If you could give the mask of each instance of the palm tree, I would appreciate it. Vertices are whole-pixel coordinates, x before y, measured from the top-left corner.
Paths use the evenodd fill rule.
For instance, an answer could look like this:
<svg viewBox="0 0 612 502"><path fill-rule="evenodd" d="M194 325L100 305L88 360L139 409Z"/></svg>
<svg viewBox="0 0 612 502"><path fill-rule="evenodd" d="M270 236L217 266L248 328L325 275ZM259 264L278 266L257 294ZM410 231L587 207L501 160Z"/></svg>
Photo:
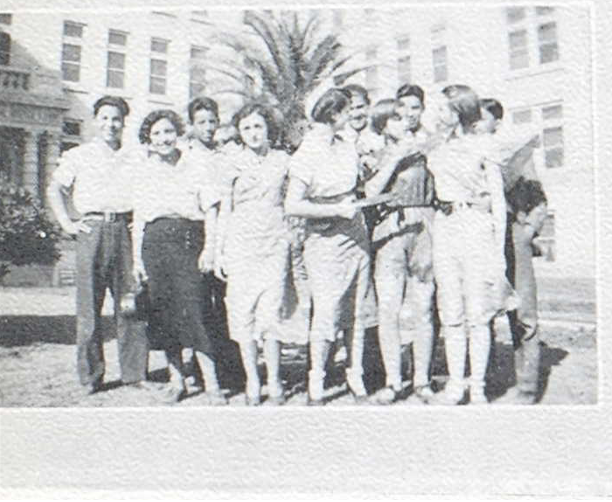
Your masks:
<svg viewBox="0 0 612 502"><path fill-rule="evenodd" d="M249 29L241 35L222 33L217 38L217 43L220 47L232 51L205 65L206 71L224 76L222 86L216 93L231 93L250 101L254 100L273 105L281 114L281 145L291 151L300 142L305 122L304 102L306 97L325 78L335 74L336 85L365 68L354 69L343 73L341 68L353 55L347 55L336 34L322 32L322 20L317 13L311 12L305 16L295 11L282 11L275 13L271 11L245 11L243 22Z"/></svg>

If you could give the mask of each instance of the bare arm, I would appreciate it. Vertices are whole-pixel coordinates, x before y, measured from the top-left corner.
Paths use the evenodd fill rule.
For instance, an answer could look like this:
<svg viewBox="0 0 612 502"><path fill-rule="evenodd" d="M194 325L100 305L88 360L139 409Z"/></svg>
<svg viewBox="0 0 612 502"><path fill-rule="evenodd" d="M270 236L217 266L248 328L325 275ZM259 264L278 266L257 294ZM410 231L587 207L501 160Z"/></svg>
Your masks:
<svg viewBox="0 0 612 502"><path fill-rule="evenodd" d="M323 218L338 217L350 219L353 218L357 210L356 206L350 202L344 202L324 204L325 203L314 203L308 200L307 195L307 185L299 179L295 178L290 178L285 199L285 211L287 215L308 218Z"/></svg>

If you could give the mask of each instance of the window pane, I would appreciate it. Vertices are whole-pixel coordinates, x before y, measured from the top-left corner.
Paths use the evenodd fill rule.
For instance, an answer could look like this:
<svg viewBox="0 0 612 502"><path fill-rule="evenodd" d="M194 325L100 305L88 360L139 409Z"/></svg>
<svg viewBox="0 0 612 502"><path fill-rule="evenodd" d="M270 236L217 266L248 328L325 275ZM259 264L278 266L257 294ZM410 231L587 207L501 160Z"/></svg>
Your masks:
<svg viewBox="0 0 612 502"><path fill-rule="evenodd" d="M400 52L401 51L409 50L410 46L410 40L409 36L404 38L400 39L397 42L397 48Z"/></svg>
<svg viewBox="0 0 612 502"><path fill-rule="evenodd" d="M540 42L556 42L557 38L556 29L556 23L552 22L538 26L538 38Z"/></svg>
<svg viewBox="0 0 612 502"><path fill-rule="evenodd" d="M165 94L166 82L165 78L153 77L153 75L150 79L150 92L154 94Z"/></svg>
<svg viewBox="0 0 612 502"><path fill-rule="evenodd" d="M547 168L563 167L564 157L564 151L562 147L555 148L549 149L545 151L545 164Z"/></svg>
<svg viewBox="0 0 612 502"><path fill-rule="evenodd" d="M448 79L448 74L446 66L435 66L434 69L434 81L437 82L444 81Z"/></svg>
<svg viewBox="0 0 612 502"><path fill-rule="evenodd" d="M63 32L65 36L82 38L83 33L83 26L79 24L68 22L64 22L64 28Z"/></svg>
<svg viewBox="0 0 612 502"><path fill-rule="evenodd" d="M555 217L553 213L549 213L544 221L541 231L539 233L540 237L547 238L555 238Z"/></svg>
<svg viewBox="0 0 612 502"><path fill-rule="evenodd" d="M121 70L125 69L125 54L121 53L113 52L108 52L108 65L107 65L109 69L121 69Z"/></svg>
<svg viewBox="0 0 612 502"><path fill-rule="evenodd" d="M411 63L410 56L405 56L398 59L398 74L400 81L405 82L410 81Z"/></svg>
<svg viewBox="0 0 612 502"><path fill-rule="evenodd" d="M559 59L558 46L556 42L551 44L547 44L541 45L539 50L540 56L540 63L543 64L556 61Z"/></svg>
<svg viewBox="0 0 612 502"><path fill-rule="evenodd" d="M66 63L62 63L62 78L67 81L78 82L80 79L80 67L78 64Z"/></svg>
<svg viewBox="0 0 612 502"><path fill-rule="evenodd" d="M510 64L510 68L514 70L515 69L527 68L529 65L529 55L528 51L519 51L521 52L516 52L511 55Z"/></svg>
<svg viewBox="0 0 612 502"><path fill-rule="evenodd" d="M508 23L514 23L523 20L525 17L525 8L521 7L511 7L506 9L506 15Z"/></svg>
<svg viewBox="0 0 612 502"><path fill-rule="evenodd" d="M0 65L5 66L10 64L10 52L2 51L0 51Z"/></svg>
<svg viewBox="0 0 612 502"><path fill-rule="evenodd" d="M62 142L60 145L60 153L62 153L66 151L76 147L79 146L79 143L69 142Z"/></svg>
<svg viewBox="0 0 612 502"><path fill-rule="evenodd" d="M445 43L444 42L446 32L446 28L442 25L438 25L431 28L431 35L432 45L434 46Z"/></svg>
<svg viewBox="0 0 612 502"><path fill-rule="evenodd" d="M554 7L546 6L537 6L536 9L536 15L540 16L543 15L549 15L554 13Z"/></svg>
<svg viewBox="0 0 612 502"><path fill-rule="evenodd" d="M107 87L118 88L124 88L124 72L122 71L108 69L107 74Z"/></svg>
<svg viewBox="0 0 612 502"><path fill-rule="evenodd" d="M509 35L509 45L511 50L518 49L528 46L527 31L525 30L521 30L519 31L511 32Z"/></svg>
<svg viewBox="0 0 612 502"><path fill-rule="evenodd" d="M206 75L206 71L203 67L193 66L190 70L190 80L193 81L201 82L205 81Z"/></svg>
<svg viewBox="0 0 612 502"><path fill-rule="evenodd" d="M203 47L192 46L190 52L190 58L193 59L205 59L207 54L208 50L207 48Z"/></svg>
<svg viewBox="0 0 612 502"><path fill-rule="evenodd" d="M165 77L167 69L167 62L163 60L159 60L153 59L151 61L151 75L160 76L161 76Z"/></svg>
<svg viewBox="0 0 612 502"><path fill-rule="evenodd" d="M542 116L543 120L556 119L561 119L563 116L563 110L562 105L553 105L542 108Z"/></svg>
<svg viewBox="0 0 612 502"><path fill-rule="evenodd" d="M532 115L531 110L522 110L513 113L513 123L518 124L529 123L532 119Z"/></svg>
<svg viewBox="0 0 612 502"><path fill-rule="evenodd" d="M151 51L156 52L163 53L167 53L168 47L168 41L159 39L152 39L151 42Z"/></svg>
<svg viewBox="0 0 612 502"><path fill-rule="evenodd" d="M543 146L546 148L553 146L562 145L563 143L563 131L561 126L557 127L544 129L543 134Z"/></svg>
<svg viewBox="0 0 612 502"><path fill-rule="evenodd" d="M200 82L190 82L190 89L189 91L190 95L190 99L195 97L205 92L205 84L204 84Z"/></svg>
<svg viewBox="0 0 612 502"><path fill-rule="evenodd" d="M69 121L64 121L63 123L62 130L63 134L73 136L80 136L81 132L81 125L79 122Z"/></svg>
<svg viewBox="0 0 612 502"><path fill-rule="evenodd" d="M111 30L109 32L109 36L108 40L109 44L124 46L127 44L127 34Z"/></svg>
<svg viewBox="0 0 612 502"><path fill-rule="evenodd" d="M11 25L12 23L12 14L4 13L0 13L0 24Z"/></svg>
<svg viewBox="0 0 612 502"><path fill-rule="evenodd" d="M432 52L433 62L434 66L442 65L446 64L447 55L447 51L446 47L441 47L434 49Z"/></svg>
<svg viewBox="0 0 612 502"><path fill-rule="evenodd" d="M81 58L81 47L76 45L63 44L62 56L62 60L65 61L76 62L80 62Z"/></svg>

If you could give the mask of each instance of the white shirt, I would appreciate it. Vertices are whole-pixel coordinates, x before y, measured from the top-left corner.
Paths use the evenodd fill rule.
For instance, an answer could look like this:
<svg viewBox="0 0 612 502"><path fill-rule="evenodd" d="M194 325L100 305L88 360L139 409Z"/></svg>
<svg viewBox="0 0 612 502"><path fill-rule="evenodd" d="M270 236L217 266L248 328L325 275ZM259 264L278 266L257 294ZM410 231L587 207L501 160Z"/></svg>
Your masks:
<svg viewBox="0 0 612 502"><path fill-rule="evenodd" d="M66 151L59 160L59 165L53 174L53 178L66 188L73 187L73 202L76 210L81 213L110 211L117 212L127 212L132 210L131 183L132 170L134 166L130 160L132 155L124 149L112 150L106 143L99 139L93 141Z"/></svg>
<svg viewBox="0 0 612 502"><path fill-rule="evenodd" d="M134 177L134 220L149 222L164 216L177 216L193 220L204 220L206 211L219 201L219 191L213 174L216 169L205 169L196 161L197 157L183 153L175 166L161 161L158 155L148 156L147 152L143 150L140 154L139 166Z"/></svg>

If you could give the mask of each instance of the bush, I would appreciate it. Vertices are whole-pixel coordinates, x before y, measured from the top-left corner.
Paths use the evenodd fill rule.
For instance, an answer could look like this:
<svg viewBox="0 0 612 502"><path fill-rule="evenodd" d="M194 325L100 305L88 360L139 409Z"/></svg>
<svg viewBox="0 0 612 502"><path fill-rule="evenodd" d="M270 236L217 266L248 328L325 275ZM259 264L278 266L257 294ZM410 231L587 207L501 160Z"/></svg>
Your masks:
<svg viewBox="0 0 612 502"><path fill-rule="evenodd" d="M4 176L0 176L0 281L9 271L11 266L20 266L33 264L48 265L54 264L61 256L58 247L61 237L60 228L51 221L46 211L36 199L25 189L11 182Z"/></svg>

